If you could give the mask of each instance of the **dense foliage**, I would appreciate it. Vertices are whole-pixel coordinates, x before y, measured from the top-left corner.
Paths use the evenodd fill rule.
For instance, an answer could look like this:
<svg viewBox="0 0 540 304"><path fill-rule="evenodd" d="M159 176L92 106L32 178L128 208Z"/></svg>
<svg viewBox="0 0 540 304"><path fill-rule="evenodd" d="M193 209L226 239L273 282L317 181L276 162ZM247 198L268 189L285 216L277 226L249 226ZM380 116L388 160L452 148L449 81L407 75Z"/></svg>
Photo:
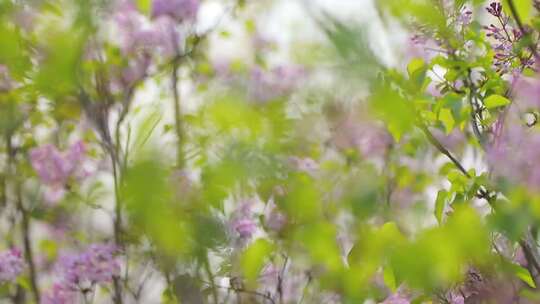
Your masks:
<svg viewBox="0 0 540 304"><path fill-rule="evenodd" d="M0 303L275 303L540 303L540 259L540 132L537 127L540 117L540 1L392 0L364 1L378 12L367 20L341 19L308 1L292 1L306 13L312 37L285 34L297 31L279 23L280 35L291 38L284 45L265 35L265 16L281 1L215 0L0 0ZM386 36L389 52L382 51Z"/></svg>

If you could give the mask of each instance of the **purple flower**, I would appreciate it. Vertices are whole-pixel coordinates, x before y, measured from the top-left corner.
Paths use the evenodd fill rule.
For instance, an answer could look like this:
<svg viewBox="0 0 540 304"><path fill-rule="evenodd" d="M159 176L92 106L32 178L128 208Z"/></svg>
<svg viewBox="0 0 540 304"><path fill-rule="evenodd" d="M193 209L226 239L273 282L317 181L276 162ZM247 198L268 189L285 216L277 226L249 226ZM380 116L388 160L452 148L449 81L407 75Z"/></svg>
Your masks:
<svg viewBox="0 0 540 304"><path fill-rule="evenodd" d="M118 44L122 55L128 58L126 66L118 71L114 84L121 90L126 87L129 87L145 77L151 65L154 58L162 58L166 60L170 58L176 54L180 43L180 34L177 29L174 20L170 18L159 18L152 22L146 17L139 12L131 1L121 2L112 18L116 26L117 34L114 42Z"/></svg>
<svg viewBox="0 0 540 304"><path fill-rule="evenodd" d="M293 91L305 77L306 73L303 68L296 66L279 66L269 71L263 70L257 67L253 68L251 72L251 77L249 81L249 90L251 98L255 100L264 102L290 95Z"/></svg>
<svg viewBox="0 0 540 304"><path fill-rule="evenodd" d="M234 230L238 233L241 238L248 238L252 236L256 230L257 226L255 222L251 219L245 218L241 219L235 220L232 225Z"/></svg>
<svg viewBox="0 0 540 304"><path fill-rule="evenodd" d="M241 239L248 239L256 232L257 228L257 222L256 224L254 213L252 209L254 204L253 200L245 200L247 201L242 201L235 211L233 213L231 219L231 229L240 236Z"/></svg>
<svg viewBox="0 0 540 304"><path fill-rule="evenodd" d="M462 26L466 26L470 24L472 21L472 11L468 10L467 8L463 8L457 18L457 20Z"/></svg>
<svg viewBox="0 0 540 304"><path fill-rule="evenodd" d="M266 211L264 215L265 226L269 229L276 232L281 230L285 226L287 222L287 218L285 214L280 211L272 199L268 203L266 207Z"/></svg>
<svg viewBox="0 0 540 304"><path fill-rule="evenodd" d="M494 142L487 150L487 160L493 172L494 176L501 178L513 183L527 185L531 190L540 191L540 168L536 160L540 158L540 133L532 128L528 128L520 119L515 106L514 107L509 109L504 127L496 138Z"/></svg>
<svg viewBox="0 0 540 304"><path fill-rule="evenodd" d="M492 2L486 9L490 14L496 17L501 17L502 15L502 7L501 3L496 2Z"/></svg>
<svg viewBox="0 0 540 304"><path fill-rule="evenodd" d="M154 0L152 6L152 17L157 18L162 16L166 16L170 17L179 22L186 21L194 20L196 18L199 8L199 0Z"/></svg>
<svg viewBox="0 0 540 304"><path fill-rule="evenodd" d="M71 290L67 289L62 285L58 283L53 285L52 289L42 295L41 304L70 304L75 302L76 293Z"/></svg>
<svg viewBox="0 0 540 304"><path fill-rule="evenodd" d="M0 253L0 282L2 283L10 281L14 281L22 272L24 268L25 264L23 260L22 255L20 250L14 248L10 250Z"/></svg>
<svg viewBox="0 0 540 304"><path fill-rule="evenodd" d="M84 252L66 255L60 259L58 267L62 275L62 285L71 290L77 290L82 286L92 286L96 284L108 283L112 281L113 277L120 272L120 266L118 261L115 256L116 251L116 246L109 244L91 244Z"/></svg>
<svg viewBox="0 0 540 304"><path fill-rule="evenodd" d="M383 156L392 144L392 138L385 128L373 121L365 120L358 118L351 114L344 114L346 115L334 128L333 141L336 146L341 149L356 149L365 157L370 157Z"/></svg>
<svg viewBox="0 0 540 304"><path fill-rule="evenodd" d="M65 191L65 187L70 178L84 179L89 173L83 167L83 163L85 159L86 148L83 142L79 141L70 147L68 151L64 153L60 152L56 147L50 144L35 148L30 151L30 158L32 166L37 173L41 181L47 188L45 195L46 200L51 203L58 202L64 195Z"/></svg>
<svg viewBox="0 0 540 304"><path fill-rule="evenodd" d="M311 158L307 157L303 158L292 156L294 157L289 157L289 162L293 167L295 169L299 171L305 172L312 175L319 169L319 165L316 161Z"/></svg>
<svg viewBox="0 0 540 304"><path fill-rule="evenodd" d="M393 294L388 297L382 302L379 304L410 304L411 302L408 296L407 296L403 293L401 287L397 292Z"/></svg>
<svg viewBox="0 0 540 304"><path fill-rule="evenodd" d="M526 57L520 56L514 52L514 47L523 37L521 30L510 25L510 18L502 12L502 5L497 2L492 2L486 9L490 14L497 18L499 25L490 24L489 26L484 26L484 30L488 33L485 35L493 40L492 47L495 51L494 60L494 65L497 70L504 73L510 72L510 69L514 61L519 60L521 65L526 67L530 67L534 64L534 60L530 57Z"/></svg>

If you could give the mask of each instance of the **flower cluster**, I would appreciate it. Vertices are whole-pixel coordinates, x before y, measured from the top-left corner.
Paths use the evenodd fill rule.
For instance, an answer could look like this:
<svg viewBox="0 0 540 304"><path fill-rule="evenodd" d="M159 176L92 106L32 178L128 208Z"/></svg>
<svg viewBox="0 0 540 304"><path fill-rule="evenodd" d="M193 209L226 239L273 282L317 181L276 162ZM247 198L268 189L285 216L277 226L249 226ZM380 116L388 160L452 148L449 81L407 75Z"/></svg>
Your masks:
<svg viewBox="0 0 540 304"><path fill-rule="evenodd" d="M154 0L152 8L152 15L154 19L161 16L168 16L174 19L179 22L188 20L192 20L196 17L199 7L199 0Z"/></svg>
<svg viewBox="0 0 540 304"><path fill-rule="evenodd" d="M237 208L233 213L231 223L231 227L234 232L242 239L249 239L255 233L257 229L257 225L254 214L253 209L254 201L250 200L246 200L241 202Z"/></svg>
<svg viewBox="0 0 540 304"><path fill-rule="evenodd" d="M50 203L56 203L64 197L66 190L66 186L71 178L75 178L80 180L88 176L89 172L84 167L85 155L86 149L83 142L79 141L70 147L67 152L60 152L54 145L48 144L34 149L30 151L30 158L32 166L37 173L41 181L47 188L45 194L46 201Z"/></svg>
<svg viewBox="0 0 540 304"><path fill-rule="evenodd" d="M258 67L253 68L251 72L251 76L249 84L250 96L255 100L264 102L279 98L291 94L295 87L296 89L306 74L305 70L303 68L296 66L278 66L268 71L266 71Z"/></svg>
<svg viewBox="0 0 540 304"><path fill-rule="evenodd" d="M84 252L65 256L60 261L59 268L63 275L63 280L64 286L75 290L86 284L92 285L111 282L114 276L118 274L120 270L119 261L115 258L116 246L109 244L91 244Z"/></svg>
<svg viewBox="0 0 540 304"><path fill-rule="evenodd" d="M513 27L510 23L510 18L503 13L501 4L497 2L493 2L486 9L488 13L497 18L499 25L490 24L489 26L484 26L484 30L487 32L486 36L492 38L493 40L492 46L495 52L494 59L494 65L497 71L504 73L510 72L513 63L517 58L521 64L526 67L530 67L535 63L531 56L527 57L520 57L514 50L514 46L523 38L523 33L517 28Z"/></svg>
<svg viewBox="0 0 540 304"><path fill-rule="evenodd" d="M74 298L77 292L83 292L91 291L95 285L110 283L120 272L120 266L119 262L115 256L117 251L116 246L109 244L92 244L83 252L61 256L58 262L57 269L60 280L54 284L52 289L45 297L45 303L69 303L69 300Z"/></svg>
<svg viewBox="0 0 540 304"><path fill-rule="evenodd" d="M182 35L178 28L180 24L193 21L196 17L199 7L199 0L157 0L152 3L152 19L149 18L139 11L134 3L130 1L120 2L112 19L118 35L114 40L118 45L123 56L129 59L116 80L118 88L129 87L145 77L151 65L154 58L158 57L162 60L168 60L180 52Z"/></svg>
<svg viewBox="0 0 540 304"><path fill-rule="evenodd" d="M0 253L0 283L2 283L10 281L14 281L22 272L25 266L25 264L23 260L22 255L20 250L14 248L10 250Z"/></svg>

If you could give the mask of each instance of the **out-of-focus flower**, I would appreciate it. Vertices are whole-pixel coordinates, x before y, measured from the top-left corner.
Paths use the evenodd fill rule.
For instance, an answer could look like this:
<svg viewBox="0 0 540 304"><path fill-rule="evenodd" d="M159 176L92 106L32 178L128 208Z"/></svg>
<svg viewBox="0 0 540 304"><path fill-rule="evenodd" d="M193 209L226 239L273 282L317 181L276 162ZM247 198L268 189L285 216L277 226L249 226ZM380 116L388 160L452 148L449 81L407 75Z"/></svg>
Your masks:
<svg viewBox="0 0 540 304"><path fill-rule="evenodd" d="M62 199L65 193L65 187L70 178L75 178L80 180L88 176L88 172L84 167L83 163L85 159L85 153L86 149L83 142L79 141L70 147L68 151L64 153L60 152L55 146L49 144L30 150L30 158L32 166L37 173L41 181L47 188L45 194L45 198L48 202L53 203L57 202Z"/></svg>
<svg viewBox="0 0 540 304"><path fill-rule="evenodd" d="M520 120L516 112L516 106L510 109L506 119L506 123L502 129L502 133L498 136L493 144L487 150L487 160L495 176L502 178L514 183L519 183L527 185L530 189L540 191L540 168L536 160L540 157L540 134L534 128L529 128Z"/></svg>
<svg viewBox="0 0 540 304"><path fill-rule="evenodd" d="M287 218L285 214L279 210L275 203L271 199L266 206L266 210L264 216L265 226L269 229L276 232L281 230L285 226L287 222Z"/></svg>
<svg viewBox="0 0 540 304"><path fill-rule="evenodd" d="M302 158L294 156L290 157L289 158L289 162L295 170L305 172L312 175L316 173L316 172L319 168L319 164L316 161L311 158L307 157Z"/></svg>
<svg viewBox="0 0 540 304"><path fill-rule="evenodd" d="M234 220L232 224L234 230L239 234L241 238L248 238L252 236L255 231L257 227L256 223L253 219L245 218L239 218L241 219Z"/></svg>
<svg viewBox="0 0 540 304"><path fill-rule="evenodd" d="M75 302L76 293L71 290L66 289L65 287L58 283L53 285L52 289L44 293L41 299L41 304L70 304Z"/></svg>
<svg viewBox="0 0 540 304"><path fill-rule="evenodd" d="M345 114L346 116L335 125L332 140L337 147L341 149L356 149L365 157L370 157L383 156L392 144L392 136L381 126L373 121L365 120L350 114Z"/></svg>
<svg viewBox="0 0 540 304"><path fill-rule="evenodd" d="M305 69L297 66L279 66L269 71L266 71L257 67L252 69L249 84L250 97L255 100L264 102L286 96L292 93L293 90L298 87L299 83L305 78L306 74Z"/></svg>
<svg viewBox="0 0 540 304"><path fill-rule="evenodd" d="M540 109L540 80L536 78L527 77L523 76L517 76L513 81L513 90L515 93L516 98L515 99L519 104L518 106L521 108L529 108Z"/></svg>
<svg viewBox="0 0 540 304"><path fill-rule="evenodd" d="M154 0L152 6L152 17L157 18L161 16L168 16L172 18L178 22L194 20L196 18L200 5L199 0Z"/></svg>
<svg viewBox="0 0 540 304"><path fill-rule="evenodd" d="M463 132L456 128L449 133L451 134L447 134L442 131L438 129L431 129L432 133L437 140L443 144L443 146L451 150L453 150L465 144L466 142L466 138L464 132Z"/></svg>
<svg viewBox="0 0 540 304"><path fill-rule="evenodd" d="M115 28L117 32L114 43L117 43L122 54L129 59L125 68L119 72L119 87L131 86L139 80L144 78L151 65L153 57L159 58L167 60L177 53L178 46L180 42L180 33L176 30L176 25L173 19L169 17L158 18L152 22L138 11L134 4L129 1L124 1L119 4L113 17ZM174 1L164 1L167 2L176 2Z"/></svg>
<svg viewBox="0 0 540 304"><path fill-rule="evenodd" d="M259 286L262 286L260 291L271 296L276 300L279 296L277 293L277 288L278 284L281 284L281 291L284 304L285 303L295 303L299 301L302 295L302 288L308 280L304 273L293 269L291 262L284 265L277 266L275 263L268 263L263 269L259 277Z"/></svg>
<svg viewBox="0 0 540 304"><path fill-rule="evenodd" d="M257 224L253 210L252 210L254 201L250 200L244 200L246 201L241 201L238 207L233 213L231 217L231 229L240 236L241 239L249 239L256 232L257 228Z"/></svg>
<svg viewBox="0 0 540 304"><path fill-rule="evenodd" d="M109 244L92 244L84 251L80 253L64 255L59 260L58 268L62 279L60 283L68 290L77 290L82 286L92 286L96 284L110 283L114 276L120 272L120 266L118 261L115 256L116 252L116 246Z"/></svg>
<svg viewBox="0 0 540 304"><path fill-rule="evenodd" d="M462 25L460 26L465 26L469 25L472 21L473 17L473 15L472 11L465 7L460 11L460 12L458 16L457 17L457 21Z"/></svg>
<svg viewBox="0 0 540 304"><path fill-rule="evenodd" d="M13 281L21 274L24 268L25 264L23 260L22 255L20 250L14 248L10 250L0 253L0 282L2 283L6 282Z"/></svg>
<svg viewBox="0 0 540 304"><path fill-rule="evenodd" d="M388 297L382 302L379 304L411 304L410 297L406 295L402 288L399 288L398 291Z"/></svg>

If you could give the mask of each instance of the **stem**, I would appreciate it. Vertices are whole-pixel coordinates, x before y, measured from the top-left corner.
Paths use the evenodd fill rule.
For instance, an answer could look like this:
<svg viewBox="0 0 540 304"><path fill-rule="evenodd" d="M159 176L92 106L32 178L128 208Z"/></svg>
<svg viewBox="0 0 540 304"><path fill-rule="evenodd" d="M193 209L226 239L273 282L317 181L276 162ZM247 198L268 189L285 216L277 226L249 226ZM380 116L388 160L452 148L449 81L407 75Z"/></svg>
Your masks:
<svg viewBox="0 0 540 304"><path fill-rule="evenodd" d="M22 197L22 191L20 182L16 180L16 206L22 217L21 222L22 234L25 260L29 268L29 273L30 287L36 304L40 303L40 291L37 282L37 274L34 262L32 249L30 239L30 219L27 212L24 207ZM11 140L11 135L8 133L6 140L8 159L8 170L14 179L16 175L14 165L14 160L15 152L14 152Z"/></svg>
<svg viewBox="0 0 540 304"><path fill-rule="evenodd" d="M113 168L114 193L115 195L115 206L114 229L114 238L116 246L122 247L121 228L122 224L121 215L121 204L119 192L118 173L116 158L112 149L110 155L111 159ZM113 279L113 283L114 291L113 300L115 304L122 304L122 287L120 283L120 279L117 275Z"/></svg>
<svg viewBox="0 0 540 304"><path fill-rule="evenodd" d="M283 301L283 280L286 268L288 261L288 256L285 256L285 259L281 270L279 274L278 275L278 280L277 291L279 298L279 303L281 304L285 303Z"/></svg>
<svg viewBox="0 0 540 304"><path fill-rule="evenodd" d="M203 266L206 273L208 277L210 286L211 288L213 300L215 304L218 304L218 297L217 290L215 284L215 279L210 266L208 255L204 255L206 256L203 259Z"/></svg>
<svg viewBox="0 0 540 304"><path fill-rule="evenodd" d="M30 276L30 284L33 296L36 303L40 303L40 293L39 288L37 284L37 274L33 258L33 253L30 240L30 219L27 212L22 205L22 199L20 191L20 187L17 191L18 208L22 215L22 227L24 250L25 254L24 254L27 265L28 264Z"/></svg>
<svg viewBox="0 0 540 304"><path fill-rule="evenodd" d="M240 293L249 294L260 297L264 299L272 304L276 304L275 300L268 294L265 294L260 292L243 289L235 289L231 287L216 285L215 286L215 287L234 291L239 296ZM237 299L238 303L242 302L240 297ZM202 283L209 284L211 283L205 282Z"/></svg>
<svg viewBox="0 0 540 304"><path fill-rule="evenodd" d="M430 142L431 143L443 154L447 156L454 164L465 176L470 178L471 177L467 171L459 161L453 156L451 152L442 145L434 136L429 130L425 124L421 123L420 122L419 127L424 133Z"/></svg>
<svg viewBox="0 0 540 304"><path fill-rule="evenodd" d="M522 34L523 38L524 37L528 34L519 16L513 0L507 0L511 13ZM530 45L529 43L529 48L531 52L538 61L539 57L539 56L537 52L535 44L531 41Z"/></svg>
<svg viewBox="0 0 540 304"><path fill-rule="evenodd" d="M173 94L174 109L175 119L175 128L177 140L177 168L184 168L184 159L182 149L183 139L183 135L182 114L180 104L180 95L178 89L178 69L180 64L179 59L173 60L173 66L171 78L171 87Z"/></svg>

